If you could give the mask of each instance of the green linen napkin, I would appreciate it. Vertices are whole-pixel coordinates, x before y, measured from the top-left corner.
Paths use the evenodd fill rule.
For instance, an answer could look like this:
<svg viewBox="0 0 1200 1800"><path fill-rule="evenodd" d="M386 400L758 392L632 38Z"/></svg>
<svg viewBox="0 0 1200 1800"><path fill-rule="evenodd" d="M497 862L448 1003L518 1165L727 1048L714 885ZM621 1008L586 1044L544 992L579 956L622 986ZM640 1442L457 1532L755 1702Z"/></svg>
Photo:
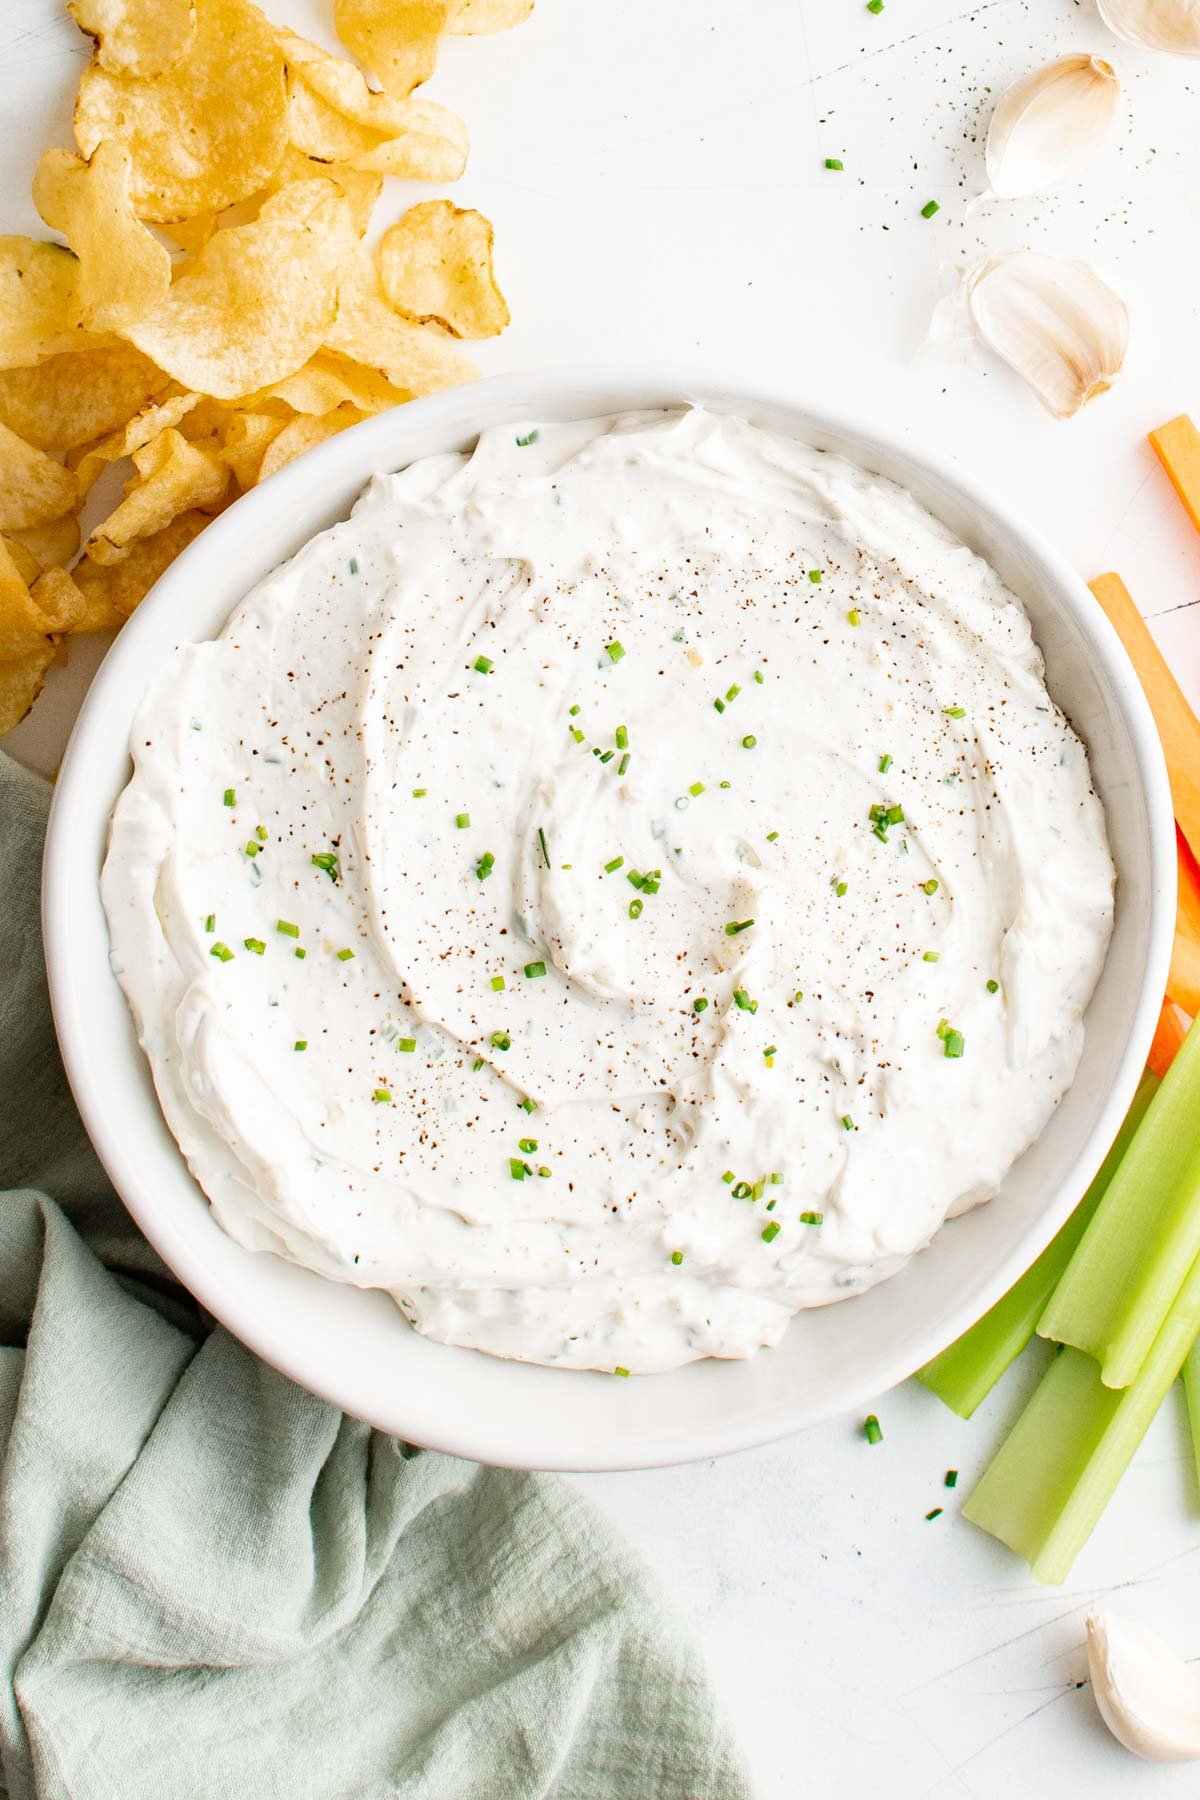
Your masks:
<svg viewBox="0 0 1200 1800"><path fill-rule="evenodd" d="M45 996L37 905L48 788L0 754L0 1183L0 1355L0 1767L10 1800L327 1800L396 1795L422 1800L650 1800L739 1799L752 1791L696 1655L633 1555L567 1483L414 1451L310 1396L202 1319L125 1215L84 1138L61 1071Z"/></svg>

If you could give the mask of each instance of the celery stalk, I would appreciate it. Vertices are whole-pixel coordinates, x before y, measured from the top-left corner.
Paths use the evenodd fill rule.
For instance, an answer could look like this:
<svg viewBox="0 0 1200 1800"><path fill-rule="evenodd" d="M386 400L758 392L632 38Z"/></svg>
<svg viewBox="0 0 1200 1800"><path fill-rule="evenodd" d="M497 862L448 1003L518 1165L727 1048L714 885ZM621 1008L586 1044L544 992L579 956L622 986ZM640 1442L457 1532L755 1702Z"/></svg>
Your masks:
<svg viewBox="0 0 1200 1800"><path fill-rule="evenodd" d="M1037 1327L1040 1335L1089 1353L1101 1364L1101 1379L1108 1387L1124 1388L1134 1381L1200 1251L1200 1031L1190 1030L1169 1069Z"/></svg>
<svg viewBox="0 0 1200 1800"><path fill-rule="evenodd" d="M975 1487L963 1511L965 1517L1024 1556L1036 1581L1057 1585L1065 1579L1181 1367L1200 1327L1200 1258L1190 1269L1133 1381L1121 1390L1103 1384L1096 1361L1076 1348L1065 1347L1059 1352L1009 1435Z"/></svg>
<svg viewBox="0 0 1200 1800"><path fill-rule="evenodd" d="M1200 1337L1189 1348L1181 1371L1198 1482L1200 1484Z"/></svg>
<svg viewBox="0 0 1200 1800"><path fill-rule="evenodd" d="M1056 1287L1159 1085L1156 1076L1146 1071L1117 1137L1082 1201L1045 1250L1008 1292L973 1326L916 1373L916 1377L962 1418L968 1418L1029 1342Z"/></svg>

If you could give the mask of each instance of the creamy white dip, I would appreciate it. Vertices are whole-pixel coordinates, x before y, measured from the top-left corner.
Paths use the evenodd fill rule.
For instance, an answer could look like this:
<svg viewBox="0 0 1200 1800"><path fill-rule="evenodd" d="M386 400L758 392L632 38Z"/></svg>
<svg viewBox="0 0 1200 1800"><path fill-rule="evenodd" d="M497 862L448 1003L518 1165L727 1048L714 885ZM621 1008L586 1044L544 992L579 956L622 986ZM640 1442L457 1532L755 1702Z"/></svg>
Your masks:
<svg viewBox="0 0 1200 1800"><path fill-rule="evenodd" d="M702 1356L743 1356L778 1340L794 1311L857 1293L898 1269L950 1217L990 1197L1071 1083L1111 926L1113 869L1083 746L1047 695L1027 616L993 571L893 483L744 422L694 412L485 433L472 455L441 455L372 481L351 515L256 587L217 641L183 649L156 679L131 738L136 773L115 810L103 884L115 970L130 1000L168 1122L224 1229L338 1281L386 1289L425 1335L497 1354L582 1368L653 1372Z"/></svg>

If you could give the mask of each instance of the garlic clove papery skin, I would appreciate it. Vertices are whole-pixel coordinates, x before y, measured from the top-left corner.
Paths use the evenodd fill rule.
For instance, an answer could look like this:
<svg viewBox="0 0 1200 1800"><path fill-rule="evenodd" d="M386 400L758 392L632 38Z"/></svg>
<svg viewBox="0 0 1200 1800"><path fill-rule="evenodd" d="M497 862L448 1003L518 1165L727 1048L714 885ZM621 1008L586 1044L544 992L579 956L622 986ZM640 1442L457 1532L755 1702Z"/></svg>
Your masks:
<svg viewBox="0 0 1200 1800"><path fill-rule="evenodd" d="M1097 0L1098 13L1105 24L1117 37L1141 48L1192 57L1200 56L1200 0Z"/></svg>
<svg viewBox="0 0 1200 1800"><path fill-rule="evenodd" d="M998 198L1019 199L1082 173L1110 136L1120 102L1120 86L1112 65L1097 56L1081 55L1066 56L1031 72L1007 89L997 104L990 124L984 156L991 193Z"/></svg>
<svg viewBox="0 0 1200 1800"><path fill-rule="evenodd" d="M1178 1762L1200 1759L1200 1675L1150 1629L1102 1610L1086 1620L1088 1660L1095 1702L1109 1730L1127 1750L1147 1760Z"/></svg>
<svg viewBox="0 0 1200 1800"><path fill-rule="evenodd" d="M1125 304L1088 263L1023 250L999 255L980 265L967 277L967 306L975 335L1023 377L1050 412L1060 419L1070 417L1091 399L1108 390L1121 368L1129 341L1129 316Z"/></svg>

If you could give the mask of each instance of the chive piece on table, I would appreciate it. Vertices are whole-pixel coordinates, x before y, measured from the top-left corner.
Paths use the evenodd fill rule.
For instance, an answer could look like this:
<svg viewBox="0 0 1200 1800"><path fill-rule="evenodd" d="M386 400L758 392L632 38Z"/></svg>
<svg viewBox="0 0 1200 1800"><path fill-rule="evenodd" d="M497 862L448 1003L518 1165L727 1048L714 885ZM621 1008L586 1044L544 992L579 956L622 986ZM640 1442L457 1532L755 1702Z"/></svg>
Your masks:
<svg viewBox="0 0 1200 1800"><path fill-rule="evenodd" d="M882 1441L882 1431L877 1416L871 1413L864 1421L864 1434L869 1445L876 1445Z"/></svg>

